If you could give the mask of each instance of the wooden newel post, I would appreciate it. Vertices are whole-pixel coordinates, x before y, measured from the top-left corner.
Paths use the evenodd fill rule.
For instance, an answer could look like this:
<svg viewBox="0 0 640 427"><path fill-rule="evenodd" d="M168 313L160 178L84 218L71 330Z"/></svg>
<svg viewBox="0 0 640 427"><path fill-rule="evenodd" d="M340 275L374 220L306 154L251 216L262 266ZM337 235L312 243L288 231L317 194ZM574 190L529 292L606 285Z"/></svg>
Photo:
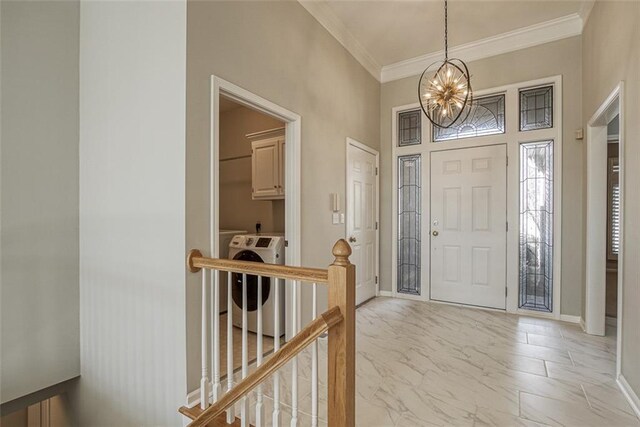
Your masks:
<svg viewBox="0 0 640 427"><path fill-rule="evenodd" d="M355 426L355 362L356 358L355 345L355 266L348 260L352 252L350 246L345 240L341 238L333 247L334 262L328 267L328 307L338 306L343 316L343 321L333 327L329 330L328 349L328 425L332 427L350 427Z"/></svg>

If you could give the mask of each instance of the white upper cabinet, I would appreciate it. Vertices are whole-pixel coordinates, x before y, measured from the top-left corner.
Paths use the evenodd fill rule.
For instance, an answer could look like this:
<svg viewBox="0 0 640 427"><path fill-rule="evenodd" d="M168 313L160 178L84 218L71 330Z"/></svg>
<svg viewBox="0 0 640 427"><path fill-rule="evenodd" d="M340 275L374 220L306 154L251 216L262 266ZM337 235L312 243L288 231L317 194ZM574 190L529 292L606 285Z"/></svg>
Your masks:
<svg viewBox="0 0 640 427"><path fill-rule="evenodd" d="M255 200L266 200L283 199L285 194L284 181L284 135L252 141L252 198Z"/></svg>

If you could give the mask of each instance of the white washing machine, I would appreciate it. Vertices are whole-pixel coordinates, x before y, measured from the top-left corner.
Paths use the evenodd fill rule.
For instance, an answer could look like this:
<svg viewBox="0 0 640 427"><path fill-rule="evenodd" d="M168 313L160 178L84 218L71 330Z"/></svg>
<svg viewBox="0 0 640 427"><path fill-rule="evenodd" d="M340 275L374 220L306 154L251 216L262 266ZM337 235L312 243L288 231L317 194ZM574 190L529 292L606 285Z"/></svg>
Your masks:
<svg viewBox="0 0 640 427"><path fill-rule="evenodd" d="M280 280L279 291L275 292L275 279L262 277L262 301L258 302L258 277L254 275L247 275L247 285L248 331L257 332L257 312L258 304L262 303L263 335L274 336L275 321L274 320L276 298L279 302L279 315L280 334L283 335L285 331L285 286L284 281ZM253 234L235 235L229 245L229 259L274 264L284 264L284 236L280 235ZM233 324L238 327L242 327L242 304L243 274L232 273Z"/></svg>

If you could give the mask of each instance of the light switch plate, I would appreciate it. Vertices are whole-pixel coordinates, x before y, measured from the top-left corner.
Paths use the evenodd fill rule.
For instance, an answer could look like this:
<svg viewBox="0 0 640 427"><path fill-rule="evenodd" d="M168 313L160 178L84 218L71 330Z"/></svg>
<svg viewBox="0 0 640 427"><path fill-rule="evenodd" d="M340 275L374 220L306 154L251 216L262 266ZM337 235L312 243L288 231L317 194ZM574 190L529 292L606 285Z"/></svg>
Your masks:
<svg viewBox="0 0 640 427"><path fill-rule="evenodd" d="M337 213L333 213L332 216L332 222L335 226L335 224L339 224L340 217L338 216L341 214Z"/></svg>
<svg viewBox="0 0 640 427"><path fill-rule="evenodd" d="M345 215L346 214L342 213L340 215L340 223L343 224L345 223Z"/></svg>

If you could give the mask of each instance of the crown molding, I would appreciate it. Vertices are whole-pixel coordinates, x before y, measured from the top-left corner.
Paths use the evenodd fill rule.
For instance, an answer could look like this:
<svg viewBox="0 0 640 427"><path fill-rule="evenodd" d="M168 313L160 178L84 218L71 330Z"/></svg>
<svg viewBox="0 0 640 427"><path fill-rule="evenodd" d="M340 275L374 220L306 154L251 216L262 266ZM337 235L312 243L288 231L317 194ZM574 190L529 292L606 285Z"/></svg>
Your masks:
<svg viewBox="0 0 640 427"><path fill-rule="evenodd" d="M589 18L591 12L595 4L595 0L589 0L583 2L578 13L582 19L583 28L585 27Z"/></svg>
<svg viewBox="0 0 640 427"><path fill-rule="evenodd" d="M323 2L314 0L297 0L301 5L350 53L376 80L381 81L381 71L382 67L367 50L351 33L346 26L335 14L328 5Z"/></svg>
<svg viewBox="0 0 640 427"><path fill-rule="evenodd" d="M559 18L519 29L469 43L457 46L449 50L449 56L461 59L468 62L502 54L575 36L581 35L583 27L583 18L580 14L576 13ZM420 74L435 61L442 60L444 56L444 51L438 51L381 67L380 81L384 83Z"/></svg>

